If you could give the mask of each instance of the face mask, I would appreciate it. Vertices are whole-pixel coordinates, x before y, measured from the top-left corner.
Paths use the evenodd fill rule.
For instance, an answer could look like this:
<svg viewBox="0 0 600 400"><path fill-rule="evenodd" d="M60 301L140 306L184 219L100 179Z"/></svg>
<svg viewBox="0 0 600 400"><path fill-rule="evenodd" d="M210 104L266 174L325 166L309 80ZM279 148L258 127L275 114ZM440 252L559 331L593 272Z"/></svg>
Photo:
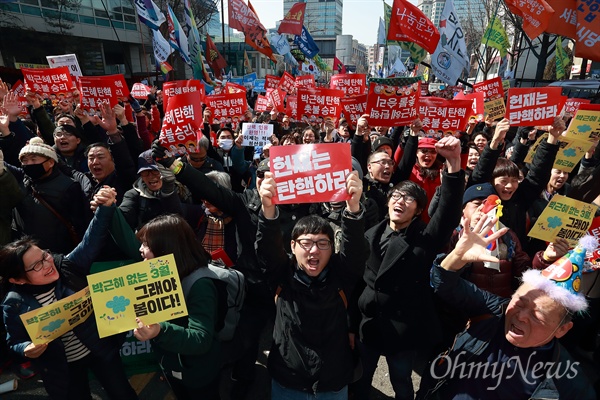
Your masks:
<svg viewBox="0 0 600 400"><path fill-rule="evenodd" d="M22 165L25 175L35 180L39 179L47 172L44 167L44 163L43 163L38 164Z"/></svg>
<svg viewBox="0 0 600 400"><path fill-rule="evenodd" d="M219 147L225 151L226 151L230 150L233 146L233 140L231 139L219 139Z"/></svg>

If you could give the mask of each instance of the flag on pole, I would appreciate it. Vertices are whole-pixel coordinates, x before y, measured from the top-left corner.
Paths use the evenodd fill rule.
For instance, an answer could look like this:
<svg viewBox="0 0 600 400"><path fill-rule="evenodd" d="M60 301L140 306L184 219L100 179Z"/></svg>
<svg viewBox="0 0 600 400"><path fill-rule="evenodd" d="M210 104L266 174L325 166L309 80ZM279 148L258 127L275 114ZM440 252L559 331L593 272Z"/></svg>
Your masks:
<svg viewBox="0 0 600 400"><path fill-rule="evenodd" d="M563 78L567 75L566 69L570 61L568 56L562 45L562 37L559 35L556 44L556 57L555 61L556 67L556 76L559 80Z"/></svg>
<svg viewBox="0 0 600 400"><path fill-rule="evenodd" d="M510 43L508 37L504 28L499 18L495 17L489 22L483 37L481 43L485 45L487 43L488 46L498 49L502 58L507 54L507 49L510 48Z"/></svg>
<svg viewBox="0 0 600 400"><path fill-rule="evenodd" d="M210 67L218 80L222 76L221 72L227 65L227 63L223 57L219 52L210 35L207 35L206 40L206 51L207 61Z"/></svg>
<svg viewBox="0 0 600 400"><path fill-rule="evenodd" d="M435 26L425 15L421 10L407 0L394 0L390 20L387 39L399 41L408 41L413 42L422 47L430 53L434 53L440 38L440 34Z"/></svg>
<svg viewBox="0 0 600 400"><path fill-rule="evenodd" d="M245 34L245 42L258 51L264 54L274 62L276 62L268 40L266 36L267 31L260 21L249 1L247 6L242 0L229 0L229 26Z"/></svg>
<svg viewBox="0 0 600 400"><path fill-rule="evenodd" d="M246 50L244 50L244 64L245 74L249 74L253 72L250 60L249 61L248 55Z"/></svg>
<svg viewBox="0 0 600 400"><path fill-rule="evenodd" d="M312 58L319 53L319 48L310 34L307 28L303 25L301 35L295 36L294 42L305 55L309 58Z"/></svg>
<svg viewBox="0 0 600 400"><path fill-rule="evenodd" d="M341 74L345 74L346 72L346 68L344 64L335 56L333 65L334 67L333 69Z"/></svg>
<svg viewBox="0 0 600 400"><path fill-rule="evenodd" d="M331 71L331 69L325 61L324 61L318 54L313 57L313 60L317 66L321 71Z"/></svg>
<svg viewBox="0 0 600 400"><path fill-rule="evenodd" d="M437 77L449 85L455 85L464 70L469 70L470 66L469 58L463 32L459 19L455 11L453 1L447 0L441 15L439 26L441 36L435 51L431 58L431 67Z"/></svg>
<svg viewBox="0 0 600 400"><path fill-rule="evenodd" d="M173 68L167 61L162 61L160 62L160 66L161 72L165 75L167 75L171 70L172 72Z"/></svg>
<svg viewBox="0 0 600 400"><path fill-rule="evenodd" d="M205 65L202 50L199 33L192 10L189 3L189 0L184 0L184 7L185 22L188 32L189 49L191 65L194 79L203 80L206 84L214 86L214 83L210 77Z"/></svg>
<svg viewBox="0 0 600 400"><path fill-rule="evenodd" d="M301 35L304 19L306 6L306 2L300 2L294 4L290 9L281 22L278 30L278 34L287 33L295 35Z"/></svg>
<svg viewBox="0 0 600 400"><path fill-rule="evenodd" d="M380 45L385 45L386 43L386 39L387 33L386 26L383 19L381 17L379 20L379 24L377 38L377 44Z"/></svg>
<svg viewBox="0 0 600 400"><path fill-rule="evenodd" d="M158 30L160 26L167 20L164 15L152 0L142 0L144 1L136 0L136 10L140 21L149 27L154 30Z"/></svg>
<svg viewBox="0 0 600 400"><path fill-rule="evenodd" d="M292 56L290 47L287 38L283 35L276 33L270 33L270 42L272 47L277 54L283 55L285 62L293 66L298 66L298 63L294 57Z"/></svg>
<svg viewBox="0 0 600 400"><path fill-rule="evenodd" d="M168 6L168 15L167 19L169 30L169 43L174 49L178 50L181 56L186 63L190 64L191 62L189 54L188 41L186 36L173 11L169 4Z"/></svg>
<svg viewBox="0 0 600 400"><path fill-rule="evenodd" d="M162 62L167 60L174 50L170 45L168 41L164 38L159 30L153 30L153 49L155 58L158 63Z"/></svg>

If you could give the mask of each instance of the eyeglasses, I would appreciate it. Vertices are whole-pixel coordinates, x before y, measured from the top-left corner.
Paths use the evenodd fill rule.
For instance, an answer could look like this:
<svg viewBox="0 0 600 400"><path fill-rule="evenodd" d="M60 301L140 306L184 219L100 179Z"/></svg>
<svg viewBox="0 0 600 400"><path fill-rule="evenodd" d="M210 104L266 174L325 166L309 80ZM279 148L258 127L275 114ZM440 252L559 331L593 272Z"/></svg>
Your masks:
<svg viewBox="0 0 600 400"><path fill-rule="evenodd" d="M424 154L437 154L437 151L434 149L424 148L420 148L417 150Z"/></svg>
<svg viewBox="0 0 600 400"><path fill-rule="evenodd" d="M25 272L29 272L34 271L38 272L42 270L44 267L44 262L45 262L49 261L52 256L51 252L48 250L43 250L42 254L42 258L31 265L29 269L25 269Z"/></svg>
<svg viewBox="0 0 600 400"><path fill-rule="evenodd" d="M408 205L412 204L416 199L414 197L407 194L396 191L392 193L390 197L394 202L398 201L402 199L403 199L404 203Z"/></svg>
<svg viewBox="0 0 600 400"><path fill-rule="evenodd" d="M151 175L155 176L160 175L160 171L156 170L144 170L140 172L140 176L145 177L147 177Z"/></svg>
<svg viewBox="0 0 600 400"><path fill-rule="evenodd" d="M383 159L382 160L372 161L369 163L374 164L378 164L384 167L393 167L395 164L393 160Z"/></svg>
<svg viewBox="0 0 600 400"><path fill-rule="evenodd" d="M74 136L74 134L65 131L61 131L53 134L53 137L56 138L65 137L65 138ZM66 125L66 123L61 124L64 125Z"/></svg>
<svg viewBox="0 0 600 400"><path fill-rule="evenodd" d="M316 241L309 239L297 239L296 241L304 250L309 251L312 249L315 244L319 250L329 250L331 247L331 241L329 240L323 239Z"/></svg>

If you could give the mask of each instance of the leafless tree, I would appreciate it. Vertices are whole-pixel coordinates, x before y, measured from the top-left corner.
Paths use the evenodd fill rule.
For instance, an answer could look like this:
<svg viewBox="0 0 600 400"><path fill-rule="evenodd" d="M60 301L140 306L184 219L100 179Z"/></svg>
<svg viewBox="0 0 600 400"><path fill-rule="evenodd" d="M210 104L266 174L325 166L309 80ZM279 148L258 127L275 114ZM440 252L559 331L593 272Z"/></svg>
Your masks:
<svg viewBox="0 0 600 400"><path fill-rule="evenodd" d="M199 29L208 23L212 16L219 11L218 5L218 0L190 0L190 7L196 21L196 24ZM182 24L185 19L184 14L184 0L158 0L154 2L165 14L167 11L167 4L170 4L177 18Z"/></svg>
<svg viewBox="0 0 600 400"><path fill-rule="evenodd" d="M45 6L53 10L43 9L42 16L45 22L49 26L49 30L62 35L69 35L69 31L74 27L74 24L77 20L76 14L79 10L81 5L81 0L48 0L45 4ZM75 18L71 16L75 14Z"/></svg>

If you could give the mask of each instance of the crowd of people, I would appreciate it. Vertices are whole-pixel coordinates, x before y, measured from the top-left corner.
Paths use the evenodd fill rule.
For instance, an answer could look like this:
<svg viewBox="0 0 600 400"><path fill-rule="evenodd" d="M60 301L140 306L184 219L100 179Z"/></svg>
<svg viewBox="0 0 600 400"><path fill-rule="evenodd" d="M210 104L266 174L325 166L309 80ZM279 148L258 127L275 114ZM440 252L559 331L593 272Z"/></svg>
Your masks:
<svg viewBox="0 0 600 400"><path fill-rule="evenodd" d="M80 109L77 91L55 104L27 91L28 111L24 116L16 95L0 80L0 260L6 349L22 368L41 376L49 396L56 399L91 399L87 373L90 369L112 399L136 398L119 359L120 335L99 339L93 317L48 345L33 345L18 315L55 302L83 288L93 261L142 260L174 253L180 278L192 277L221 251L245 277L246 295L234 338L225 342L218 339L219 286L210 279L196 279L186 295L188 317L146 326L141 318L133 335L140 341L150 340L167 381L178 399L219 399L219 380L229 379L230 399L244 399L255 379L255 363L263 330L274 323L268 363L272 399L369 399L378 359L385 357L396 399L595 398L593 385L568 351L596 350L598 300L581 293L557 293L530 272L544 270L569 253L569 242L559 237L549 243L528 237L528 231L556 193L600 206L600 154L594 142L571 174L552 167L571 115L556 117L551 127L511 127L508 120L470 120L466 131L439 138L425 136L419 118L407 126L369 126L366 114L352 127L347 119L297 121L275 111L256 114L248 108L238 127L213 125L211 108L204 108L202 135L187 154L173 154L158 141L164 109L160 89L141 102L131 97L113 108L103 103L97 116ZM353 170L345 179L348 201L275 205L277 183L270 169L269 154L273 147L319 143L350 143ZM457 362L460 357L471 362L510 364L504 375L450 374L443 361ZM242 124L250 122L274 124L270 143L257 148L243 147ZM538 148L530 164L524 162L529 147L547 130L548 136ZM499 221L490 217L488 200L492 196L503 206ZM541 364L540 370L517 371L519 365ZM413 388L412 371L423 376L420 388ZM568 374L551 373L553 366L568 365ZM224 364L232 367L231 377L220 376ZM494 241L496 253L486 249Z"/></svg>

